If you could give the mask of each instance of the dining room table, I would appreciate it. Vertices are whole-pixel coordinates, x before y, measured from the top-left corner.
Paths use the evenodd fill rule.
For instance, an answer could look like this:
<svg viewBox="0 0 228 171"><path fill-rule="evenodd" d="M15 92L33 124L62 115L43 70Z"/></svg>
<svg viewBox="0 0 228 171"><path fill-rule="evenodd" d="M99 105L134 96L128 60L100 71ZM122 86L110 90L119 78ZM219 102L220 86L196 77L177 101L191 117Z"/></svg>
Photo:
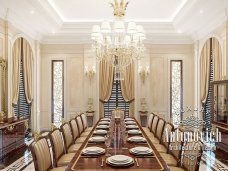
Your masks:
<svg viewBox="0 0 228 171"><path fill-rule="evenodd" d="M121 171L128 170L151 171L168 171L169 169L167 165L154 146L157 144L153 144L149 138L135 118L132 118L137 128L140 132L140 136L145 138L145 142L133 142L127 141L119 143L117 141L122 138L115 134L112 138L112 142L109 148L105 142L92 142L90 141L92 137L96 136L95 133L99 124L101 119L98 121L79 149L75 154L75 155L71 161L67 166L66 171L75 171L84 170L89 171L116 170L114 171L123 170ZM107 161L108 157L116 155L119 156L125 155L123 156L128 156L134 160L130 165L124 166L112 165ZM153 153L150 155L136 155L131 152L131 148L140 147L146 147L150 149ZM93 147L105 149L105 152L99 155L84 155L82 151L89 147ZM133 137L134 135L127 134L127 138ZM113 130L114 132L118 131L118 128ZM126 132L132 129L126 128Z"/></svg>

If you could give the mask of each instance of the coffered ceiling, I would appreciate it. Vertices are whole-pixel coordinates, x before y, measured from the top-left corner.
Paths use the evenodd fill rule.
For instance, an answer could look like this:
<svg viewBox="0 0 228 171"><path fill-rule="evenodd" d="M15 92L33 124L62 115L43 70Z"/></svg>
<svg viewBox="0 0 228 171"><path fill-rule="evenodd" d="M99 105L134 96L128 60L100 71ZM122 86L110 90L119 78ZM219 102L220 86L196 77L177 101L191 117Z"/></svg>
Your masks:
<svg viewBox="0 0 228 171"><path fill-rule="evenodd" d="M112 9L109 4L109 0L0 0L0 18L6 19L16 27L35 39L39 40L43 43L90 43L90 33L93 24L100 24L101 20L113 20ZM128 21L132 20L137 21L137 24L143 24L147 37L146 43L166 43L164 44L181 43L188 44L206 35L221 24L227 19L226 13L228 6L228 0L131 0L127 8L125 20Z"/></svg>

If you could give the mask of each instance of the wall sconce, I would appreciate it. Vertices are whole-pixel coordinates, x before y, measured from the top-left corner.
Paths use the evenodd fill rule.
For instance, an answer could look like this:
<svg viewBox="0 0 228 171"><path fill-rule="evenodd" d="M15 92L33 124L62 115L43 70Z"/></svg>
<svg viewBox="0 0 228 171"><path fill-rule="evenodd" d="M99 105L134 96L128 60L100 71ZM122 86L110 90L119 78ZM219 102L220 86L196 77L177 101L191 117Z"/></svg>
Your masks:
<svg viewBox="0 0 228 171"><path fill-rule="evenodd" d="M145 83L145 80L146 78L149 74L149 66L144 67L140 66L139 67L138 71L140 76L143 83Z"/></svg>
<svg viewBox="0 0 228 171"><path fill-rule="evenodd" d="M85 66L85 75L91 80L94 76L96 72L95 67L96 66L92 66L90 69L88 66Z"/></svg>

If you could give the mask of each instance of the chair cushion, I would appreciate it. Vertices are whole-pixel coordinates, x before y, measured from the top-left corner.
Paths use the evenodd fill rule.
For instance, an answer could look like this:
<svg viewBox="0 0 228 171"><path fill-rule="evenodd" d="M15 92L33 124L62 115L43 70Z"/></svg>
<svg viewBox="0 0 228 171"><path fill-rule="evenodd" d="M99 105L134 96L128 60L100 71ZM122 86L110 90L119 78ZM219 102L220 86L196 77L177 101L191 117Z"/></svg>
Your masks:
<svg viewBox="0 0 228 171"><path fill-rule="evenodd" d="M84 132L79 136L82 137L86 137L91 133L89 132Z"/></svg>
<svg viewBox="0 0 228 171"><path fill-rule="evenodd" d="M175 158L171 155L166 153L160 153L161 156L167 164L169 166L177 166L177 162Z"/></svg>
<svg viewBox="0 0 228 171"><path fill-rule="evenodd" d="M76 139L75 144L79 144L83 143L86 139L86 137L80 137Z"/></svg>
<svg viewBox="0 0 228 171"><path fill-rule="evenodd" d="M159 153L167 153L167 150L165 146L160 144L156 144L155 147Z"/></svg>
<svg viewBox="0 0 228 171"><path fill-rule="evenodd" d="M170 171L185 171L183 168L177 167L169 166Z"/></svg>
<svg viewBox="0 0 228 171"><path fill-rule="evenodd" d="M150 131L148 127L142 127L144 131L146 134L149 133L150 133Z"/></svg>
<svg viewBox="0 0 228 171"><path fill-rule="evenodd" d="M150 141L154 144L159 144L160 142L160 140L156 138L152 137L149 137Z"/></svg>
<svg viewBox="0 0 228 171"><path fill-rule="evenodd" d="M83 131L86 132L91 132L93 128L94 127L88 127Z"/></svg>
<svg viewBox="0 0 228 171"><path fill-rule="evenodd" d="M70 146L67 151L69 152L67 153L75 153L77 150L78 152L78 150L81 146L81 144L74 144Z"/></svg>
<svg viewBox="0 0 228 171"><path fill-rule="evenodd" d="M67 153L69 154L65 154L61 156L57 163L58 168L59 167L68 165L72 159L74 157L75 153Z"/></svg>
<svg viewBox="0 0 228 171"><path fill-rule="evenodd" d="M57 167L50 170L51 171L65 171L66 167Z"/></svg>

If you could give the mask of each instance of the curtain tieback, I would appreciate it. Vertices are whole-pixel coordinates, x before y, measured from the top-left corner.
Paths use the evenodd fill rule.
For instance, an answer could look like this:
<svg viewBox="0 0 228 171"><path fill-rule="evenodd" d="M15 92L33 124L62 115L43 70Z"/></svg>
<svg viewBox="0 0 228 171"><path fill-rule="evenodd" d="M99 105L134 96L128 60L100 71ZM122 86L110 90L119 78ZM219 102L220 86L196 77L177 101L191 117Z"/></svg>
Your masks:
<svg viewBox="0 0 228 171"><path fill-rule="evenodd" d="M128 103L132 103L135 99L134 98L129 101L128 102Z"/></svg>
<svg viewBox="0 0 228 171"><path fill-rule="evenodd" d="M102 103L105 103L105 101L101 99L98 100Z"/></svg>

